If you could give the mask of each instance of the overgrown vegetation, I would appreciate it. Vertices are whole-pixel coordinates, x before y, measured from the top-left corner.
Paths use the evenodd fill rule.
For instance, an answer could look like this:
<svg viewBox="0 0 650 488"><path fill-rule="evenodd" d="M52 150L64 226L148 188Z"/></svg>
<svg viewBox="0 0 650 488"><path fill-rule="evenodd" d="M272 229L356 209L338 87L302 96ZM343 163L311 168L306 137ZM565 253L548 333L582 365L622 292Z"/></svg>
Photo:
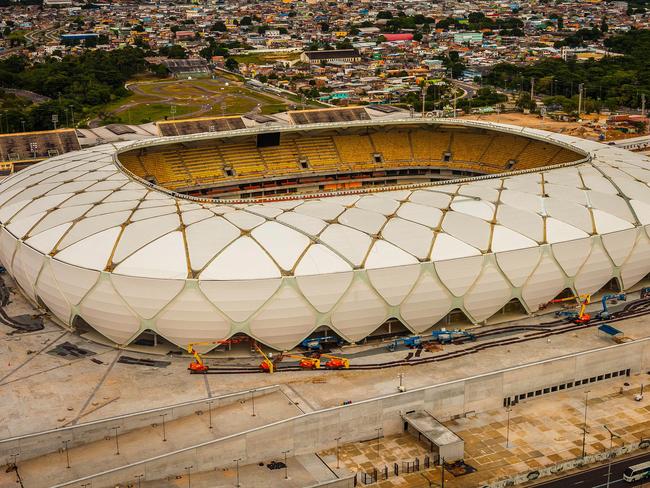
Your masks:
<svg viewBox="0 0 650 488"><path fill-rule="evenodd" d="M613 110L622 107L638 108L641 104L642 94L650 95L650 58L647 54L650 50L650 30L633 30L604 40L605 46L612 52L622 56L607 56L600 60L594 61L578 62L574 60L547 59L528 65L518 65L503 63L496 65L484 79L484 83L505 89L529 92L533 78L535 82L535 93L547 96L550 103L570 108L576 103L579 88L582 84L586 110L597 110L603 105Z"/></svg>
<svg viewBox="0 0 650 488"><path fill-rule="evenodd" d="M53 128L52 116L57 115L61 126L67 117L70 122L74 113L77 121L85 117L93 115L104 105L130 95L124 84L136 75L147 72L161 74L160 68L146 63L144 50L127 47L109 52L101 51L89 51L77 56L66 56L60 59L52 57L43 62L31 65L22 57L14 56L0 62L0 87L25 89L48 97L52 100L37 104L17 104L10 99L0 97L0 111L9 125L9 130L17 130L22 127L22 120L27 130L45 130Z"/></svg>

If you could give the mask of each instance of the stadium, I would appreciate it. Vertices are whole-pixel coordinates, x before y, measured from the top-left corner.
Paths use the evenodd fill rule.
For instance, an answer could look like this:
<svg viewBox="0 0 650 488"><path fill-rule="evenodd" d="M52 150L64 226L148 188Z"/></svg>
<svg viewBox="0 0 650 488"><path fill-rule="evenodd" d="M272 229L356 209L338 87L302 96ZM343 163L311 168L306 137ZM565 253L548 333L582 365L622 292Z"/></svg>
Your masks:
<svg viewBox="0 0 650 488"><path fill-rule="evenodd" d="M350 343L377 335L418 333L452 325L469 326L532 314L558 295L594 294L607 289L630 290L650 274L650 173L647 158L626 150L560 134L491 123L451 119L374 119L358 116L338 123L292 113L293 124L262 123L252 127L227 119L222 127L198 127L195 134L173 135L173 123L168 123L168 137L103 145L52 157L10 176L0 184L0 260L31 302L48 312L64 326L91 330L122 347L151 332L177 346L244 335L277 350L287 350L314 334L333 334Z"/></svg>

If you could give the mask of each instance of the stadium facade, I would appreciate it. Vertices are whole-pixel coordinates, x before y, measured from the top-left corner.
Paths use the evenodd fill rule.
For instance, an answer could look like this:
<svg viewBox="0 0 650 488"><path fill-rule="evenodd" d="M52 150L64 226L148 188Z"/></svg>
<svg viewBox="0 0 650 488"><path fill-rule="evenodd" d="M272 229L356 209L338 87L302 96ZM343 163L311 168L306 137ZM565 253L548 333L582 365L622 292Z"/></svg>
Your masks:
<svg viewBox="0 0 650 488"><path fill-rule="evenodd" d="M630 289L650 272L650 162L646 157L617 148L556 133L480 122L410 119L305 125L298 128L259 128L104 145L51 158L13 175L0 184L0 260L28 298L67 326L84 322L115 343L125 346L149 329L181 347L190 342L219 340L243 333L277 350L289 349L324 325L351 343L362 340L393 317L414 333L425 332L454 310L461 310L474 324L486 321L514 299L530 314L568 288L575 294L594 293L615 281L622 290ZM190 164L184 152L193 144L228 146L230 140L279 131L281 141L299 133L302 141L331 132L335 145L345 136L349 147L335 146L332 155L341 161L364 146L359 134L381 133L386 146L365 164L414 166L423 132L444 133L476 155L459 158L460 149L440 151L426 164L445 171L458 165L480 176L305 195L298 194L253 200L217 200L180 194L164 187L164 175L148 181L146 155L162 153ZM523 164L526 147L534 142L540 155ZM480 162L498 150L505 155L497 165ZM316 169L292 162L297 171L308 174ZM222 180L241 178L234 167ZM220 171L229 166L221 149ZM479 134L489 142L478 152ZM525 140L520 149L513 148L518 140Z"/></svg>

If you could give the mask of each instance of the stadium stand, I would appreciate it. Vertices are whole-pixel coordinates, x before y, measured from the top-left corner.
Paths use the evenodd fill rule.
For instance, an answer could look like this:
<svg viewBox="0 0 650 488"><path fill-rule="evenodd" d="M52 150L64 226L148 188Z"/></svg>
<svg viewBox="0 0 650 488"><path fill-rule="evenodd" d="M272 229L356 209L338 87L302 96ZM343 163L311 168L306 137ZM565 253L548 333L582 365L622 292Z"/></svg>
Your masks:
<svg viewBox="0 0 650 488"><path fill-rule="evenodd" d="M308 137L298 138L294 140L295 145L298 152L299 158L303 158L310 168L316 171L327 171L336 170L341 168L341 162L332 137L328 136L314 136Z"/></svg>
<svg viewBox="0 0 650 488"><path fill-rule="evenodd" d="M223 117L203 118L160 121L157 124L160 135L165 136L187 135L208 132L219 132L245 128L245 125L240 116L231 116L229 117Z"/></svg>
<svg viewBox="0 0 650 488"><path fill-rule="evenodd" d="M171 189L190 191L193 187L214 188L232 186L233 181L243 181L247 185L259 184L248 181L256 178L293 179L307 176L310 182L329 181L334 175L358 173L356 178L368 178L368 171L385 172L393 169L426 176L426 167L450 170L459 175L495 173L513 169L526 169L579 159L579 155L570 150L543 141L507 134L469 129L425 128L395 128L374 128L370 131L333 135L329 132L283 132L278 145L258 147L256 136L208 140L154 147L142 151L136 150L121 154L120 159L126 168L139 176ZM332 187L341 187L341 183L335 182Z"/></svg>
<svg viewBox="0 0 650 488"><path fill-rule="evenodd" d="M449 151L450 142L451 136L450 132L421 130L411 132L411 144L413 155L415 160L420 162L435 161L442 161L445 153Z"/></svg>
<svg viewBox="0 0 650 488"><path fill-rule="evenodd" d="M363 136L357 135L342 135L333 137L338 152L343 163L350 165L350 167L365 168L371 168L373 164L372 154L375 152L370 139L367 135Z"/></svg>
<svg viewBox="0 0 650 488"><path fill-rule="evenodd" d="M81 149L77 135L74 129L58 129L60 130L6 134L0 135L0 162L6 163L35 162L64 153Z"/></svg>
<svg viewBox="0 0 650 488"><path fill-rule="evenodd" d="M364 108L355 107L351 108L320 109L299 111L292 111L288 112L289 118L293 124L298 125L317 123L325 123L336 122L353 121L370 120L370 117Z"/></svg>
<svg viewBox="0 0 650 488"><path fill-rule="evenodd" d="M495 134L492 138L489 144L478 160L486 166L497 168L502 170L508 167L508 161L517 161L517 157L530 141L529 139L508 134Z"/></svg>
<svg viewBox="0 0 650 488"><path fill-rule="evenodd" d="M453 161L475 162L480 161L481 157L491 141L492 136L481 133L466 133L458 131L452 134L450 147L451 157Z"/></svg>
<svg viewBox="0 0 650 488"><path fill-rule="evenodd" d="M398 165L401 163L411 163L413 157L409 140L409 133L406 131L397 131L395 132L378 132L370 136L374 146L375 151L381 155L384 162L396 163Z"/></svg>

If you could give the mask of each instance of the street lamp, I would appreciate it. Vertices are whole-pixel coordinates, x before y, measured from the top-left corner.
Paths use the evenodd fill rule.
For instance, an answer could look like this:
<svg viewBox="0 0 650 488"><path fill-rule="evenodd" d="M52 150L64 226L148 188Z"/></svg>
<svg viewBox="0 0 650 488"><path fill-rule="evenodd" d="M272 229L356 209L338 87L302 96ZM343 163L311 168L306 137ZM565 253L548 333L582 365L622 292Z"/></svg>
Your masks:
<svg viewBox="0 0 650 488"><path fill-rule="evenodd" d="M608 432L610 435L610 447L608 467L606 488L610 488L611 470L612 459L613 441L614 437L619 438L621 437L614 433L605 425L604 426L604 427Z"/></svg>
<svg viewBox="0 0 650 488"><path fill-rule="evenodd" d="M508 449L510 448L509 444L510 424L510 413L512 409L510 405L506 408L507 414L507 426L506 445L506 449Z"/></svg>
<svg viewBox="0 0 650 488"><path fill-rule="evenodd" d="M184 468L188 473L188 488L191 488L191 470L193 467L193 465L189 465Z"/></svg>
<svg viewBox="0 0 650 488"><path fill-rule="evenodd" d="M379 446L380 434L383 429L382 427L378 427L374 429L377 431L377 441L376 445L377 449L377 455L379 458Z"/></svg>
<svg viewBox="0 0 650 488"><path fill-rule="evenodd" d="M115 455L119 455L120 454L119 449L119 441L118 430L120 427L120 426L111 427L115 432L116 452Z"/></svg>
<svg viewBox="0 0 650 488"><path fill-rule="evenodd" d="M580 457L584 458L585 456L586 439L587 423L588 400L588 394L590 393L590 389L585 392L584 415L583 429L582 446L582 456Z"/></svg>
<svg viewBox="0 0 650 488"><path fill-rule="evenodd" d="M162 418L163 442L165 442L167 441L166 436L165 419L167 415L167 413L166 413L158 415Z"/></svg>
<svg viewBox="0 0 650 488"><path fill-rule="evenodd" d="M335 438L336 442L336 453L337 465L337 469L340 469L340 465L339 446L339 441L341 440L342 436L338 436L340 437Z"/></svg>
<svg viewBox="0 0 650 488"><path fill-rule="evenodd" d="M240 483L240 478L239 463L242 459L243 458L238 458L233 461L236 462L236 481L237 479L236 487L238 488L241 486Z"/></svg>
<svg viewBox="0 0 650 488"><path fill-rule="evenodd" d="M70 441L71 440L65 440L61 442L64 444L65 448L65 450L67 465L66 467L69 468L71 467L70 464L69 452L68 445Z"/></svg>
<svg viewBox="0 0 650 488"><path fill-rule="evenodd" d="M207 402L208 406L209 418L209 429L211 429L213 428L212 421L212 417L211 406L213 402L213 400L208 400Z"/></svg>
<svg viewBox="0 0 650 488"><path fill-rule="evenodd" d="M138 488L141 488L141 480L144 476L144 474L139 474L134 477L137 478L138 486Z"/></svg>
<svg viewBox="0 0 650 488"><path fill-rule="evenodd" d="M287 458L287 454L291 451L289 448L288 450L282 451L284 455L285 473L285 480L289 479L288 478L288 471Z"/></svg>
<svg viewBox="0 0 650 488"><path fill-rule="evenodd" d="M255 409L255 389L251 390L252 411L252 416L256 416Z"/></svg>

